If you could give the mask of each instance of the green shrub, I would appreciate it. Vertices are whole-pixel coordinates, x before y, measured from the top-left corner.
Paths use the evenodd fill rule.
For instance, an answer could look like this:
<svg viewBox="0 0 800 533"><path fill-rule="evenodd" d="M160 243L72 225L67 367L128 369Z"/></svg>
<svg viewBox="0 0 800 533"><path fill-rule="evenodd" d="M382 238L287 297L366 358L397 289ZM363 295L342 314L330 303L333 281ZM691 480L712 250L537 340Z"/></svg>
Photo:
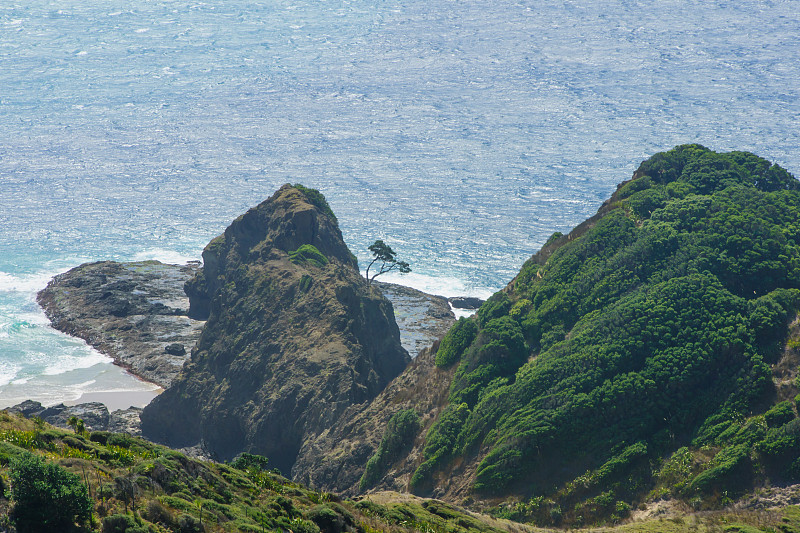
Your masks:
<svg viewBox="0 0 800 533"><path fill-rule="evenodd" d="M413 409L406 409L395 413L388 422L384 435L375 453L368 461L363 475L359 483L361 490L371 487L386 471L391 464L398 459L405 450L412 444L420 428L420 421L418 413Z"/></svg>
<svg viewBox="0 0 800 533"><path fill-rule="evenodd" d="M791 401L784 401L774 406L765 413L764 417L769 427L773 428L782 426L795 418L795 412Z"/></svg>
<svg viewBox="0 0 800 533"><path fill-rule="evenodd" d="M28 453L24 453L12 458L10 465L10 476L12 484L12 497L14 501L13 518L20 533L35 532L67 531L72 528L75 522L82 523L91 517L93 502L89 496L87 487L83 484L78 476L53 463L46 462L38 456Z"/></svg>
<svg viewBox="0 0 800 533"><path fill-rule="evenodd" d="M0 442L0 465L7 465L13 458L18 456L26 452L26 450L8 442Z"/></svg>
<svg viewBox="0 0 800 533"><path fill-rule="evenodd" d="M89 440L104 445L108 442L108 438L113 434L107 431L92 431L89 435Z"/></svg>
<svg viewBox="0 0 800 533"><path fill-rule="evenodd" d="M178 519L178 533L205 533L205 528L202 523L198 519L191 515L183 514Z"/></svg>
<svg viewBox="0 0 800 533"><path fill-rule="evenodd" d="M112 433L108 436L106 444L109 446L114 446L127 449L131 447L135 442L134 438L127 434L123 433Z"/></svg>
<svg viewBox="0 0 800 533"><path fill-rule="evenodd" d="M289 251L289 257L291 262L304 265L309 264L321 268L328 264L328 259L314 246L310 244L304 244L294 251Z"/></svg>
<svg viewBox="0 0 800 533"><path fill-rule="evenodd" d="M511 305L507 292L497 292L484 302L478 310L476 314L479 325L482 327L490 321L490 320L504 316L510 311Z"/></svg>
<svg viewBox="0 0 800 533"><path fill-rule="evenodd" d="M442 340L437 351L435 358L435 364L439 367L446 367L451 365L459 360L464 352L470 345L476 337L478 329L477 324L471 319L461 317L450 329Z"/></svg>
<svg viewBox="0 0 800 533"><path fill-rule="evenodd" d="M316 505L307 512L305 518L318 526L322 533L340 533L346 531L346 519L329 506L321 505Z"/></svg>
<svg viewBox="0 0 800 533"><path fill-rule="evenodd" d="M251 468L255 468L262 471L267 471L269 468L269 462L268 458L259 455L242 452L230 463L231 467L241 470L247 470Z"/></svg>
<svg viewBox="0 0 800 533"><path fill-rule="evenodd" d="M313 283L313 278L305 273L301 278L299 285L299 288L302 293L305 293L309 291Z"/></svg>
<svg viewBox="0 0 800 533"><path fill-rule="evenodd" d="M325 197L318 189L308 188L300 184L294 184L293 186L304 194L310 203L318 208L335 222L337 222L337 219L333 211L330 207Z"/></svg>
<svg viewBox="0 0 800 533"><path fill-rule="evenodd" d="M123 514L116 514L106 517L102 521L102 533L149 533L150 529L145 526L137 524L132 516Z"/></svg>
<svg viewBox="0 0 800 533"><path fill-rule="evenodd" d="M751 464L749 456L749 448L745 445L726 447L718 453L711 462L709 468L698 475L689 483L687 490L688 495L703 494L708 494L714 491L735 490L743 486L749 479L751 472Z"/></svg>
<svg viewBox="0 0 800 533"><path fill-rule="evenodd" d="M296 518L291 521L291 531L294 533L320 533L320 529L318 525L311 521L298 518Z"/></svg>

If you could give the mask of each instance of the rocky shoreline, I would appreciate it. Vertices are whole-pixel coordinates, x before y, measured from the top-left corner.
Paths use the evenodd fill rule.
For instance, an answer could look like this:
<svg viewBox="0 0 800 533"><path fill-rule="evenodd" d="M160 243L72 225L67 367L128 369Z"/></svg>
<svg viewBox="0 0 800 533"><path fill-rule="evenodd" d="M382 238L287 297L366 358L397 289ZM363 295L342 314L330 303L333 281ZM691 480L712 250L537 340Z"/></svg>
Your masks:
<svg viewBox="0 0 800 533"><path fill-rule="evenodd" d="M39 294L37 299L53 327L69 335L84 339L88 344L112 358L115 363L140 378L166 388L171 384L188 358L205 322L188 318L189 300L183 289L184 283L196 274L199 264L169 265L154 261L123 263L104 261L83 264L53 278Z"/></svg>

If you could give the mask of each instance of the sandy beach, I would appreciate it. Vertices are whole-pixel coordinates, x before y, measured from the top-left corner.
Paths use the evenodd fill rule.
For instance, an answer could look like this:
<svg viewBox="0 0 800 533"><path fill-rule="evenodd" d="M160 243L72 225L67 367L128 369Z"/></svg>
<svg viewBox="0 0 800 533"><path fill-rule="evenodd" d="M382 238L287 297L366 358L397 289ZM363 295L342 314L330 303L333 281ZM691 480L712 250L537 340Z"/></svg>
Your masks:
<svg viewBox="0 0 800 533"><path fill-rule="evenodd" d="M62 403L69 405L90 402L103 402L110 411L132 407L143 407L164 390L157 385L141 380L124 369L115 365L108 358L107 361L84 368L79 368L56 374L35 376L27 380L8 384L2 388L0 399L0 409L12 406L29 399L39 402L46 406Z"/></svg>

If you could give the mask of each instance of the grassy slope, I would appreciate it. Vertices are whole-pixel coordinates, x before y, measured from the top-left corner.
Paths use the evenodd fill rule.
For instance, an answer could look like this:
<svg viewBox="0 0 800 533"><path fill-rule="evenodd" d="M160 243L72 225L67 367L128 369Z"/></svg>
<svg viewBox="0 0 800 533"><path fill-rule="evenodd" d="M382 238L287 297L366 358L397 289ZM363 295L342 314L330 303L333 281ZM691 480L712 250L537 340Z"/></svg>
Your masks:
<svg viewBox="0 0 800 533"><path fill-rule="evenodd" d="M94 524L84 524L84 531L102 531L102 518L117 514L130 514L143 528L156 532L180 531L187 523L199 522L201 515L205 531L246 532L277 531L313 532L321 530L313 520L328 526L324 531L455 532L470 531L495 532L510 531L508 526L487 517L475 516L444 503L428 500L370 502L344 501L332 494L319 492L296 484L273 472L257 470L240 470L229 465L195 460L179 452L127 435L96 432L81 435L42 424L37 428L33 421L0 411L0 475L9 497L9 461L17 454L32 452L60 465L88 481L89 491L95 503ZM0 530L9 523L9 512L14 502L0 498ZM517 526L513 531L524 531L525 526Z"/></svg>

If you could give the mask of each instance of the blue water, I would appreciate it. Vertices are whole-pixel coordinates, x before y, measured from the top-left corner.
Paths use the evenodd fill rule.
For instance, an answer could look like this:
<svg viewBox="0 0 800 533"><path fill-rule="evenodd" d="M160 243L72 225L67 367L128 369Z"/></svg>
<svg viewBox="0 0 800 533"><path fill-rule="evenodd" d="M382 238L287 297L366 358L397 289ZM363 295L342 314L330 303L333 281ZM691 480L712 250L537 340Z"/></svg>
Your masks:
<svg viewBox="0 0 800 533"><path fill-rule="evenodd" d="M0 4L0 405L22 394L46 394L47 401L101 387L108 366L83 344L49 330L32 297L51 275L87 260L148 258L190 260L238 214L270 195L283 182L300 182L323 191L337 214L347 243L363 262L370 242L382 237L413 267L410 284L448 294L487 294L505 285L523 262L554 231L565 231L588 216L645 157L680 143L698 142L717 150L747 149L800 173L800 131L800 1L607 1L559 2L487 0L296 0L292 1L14 0Z"/></svg>

